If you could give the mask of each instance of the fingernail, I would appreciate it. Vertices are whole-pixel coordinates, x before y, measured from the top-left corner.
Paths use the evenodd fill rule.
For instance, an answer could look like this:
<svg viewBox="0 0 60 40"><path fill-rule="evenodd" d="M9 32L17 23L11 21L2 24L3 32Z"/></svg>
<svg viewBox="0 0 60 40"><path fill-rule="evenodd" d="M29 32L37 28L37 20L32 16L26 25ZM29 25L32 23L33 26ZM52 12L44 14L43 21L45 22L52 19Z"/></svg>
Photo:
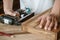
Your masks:
<svg viewBox="0 0 60 40"><path fill-rule="evenodd" d="M41 28L42 28L42 26L38 26Z"/></svg>
<svg viewBox="0 0 60 40"><path fill-rule="evenodd" d="M46 30L47 30L47 27L43 28Z"/></svg>
<svg viewBox="0 0 60 40"><path fill-rule="evenodd" d="M48 28L49 31L52 29Z"/></svg>
<svg viewBox="0 0 60 40"><path fill-rule="evenodd" d="M53 28L56 30L58 28Z"/></svg>

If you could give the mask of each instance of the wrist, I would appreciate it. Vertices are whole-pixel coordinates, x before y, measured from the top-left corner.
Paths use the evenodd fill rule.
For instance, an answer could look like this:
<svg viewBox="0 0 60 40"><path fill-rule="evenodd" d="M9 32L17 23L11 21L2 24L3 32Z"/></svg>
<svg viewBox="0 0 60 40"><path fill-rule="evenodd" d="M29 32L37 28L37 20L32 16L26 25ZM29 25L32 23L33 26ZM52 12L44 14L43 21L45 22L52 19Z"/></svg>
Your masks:
<svg viewBox="0 0 60 40"><path fill-rule="evenodd" d="M60 13L59 9L54 8L51 10L51 14L53 14L58 17L60 17Z"/></svg>
<svg viewBox="0 0 60 40"><path fill-rule="evenodd" d="M56 16L58 19L60 16L60 14L52 12L49 14Z"/></svg>

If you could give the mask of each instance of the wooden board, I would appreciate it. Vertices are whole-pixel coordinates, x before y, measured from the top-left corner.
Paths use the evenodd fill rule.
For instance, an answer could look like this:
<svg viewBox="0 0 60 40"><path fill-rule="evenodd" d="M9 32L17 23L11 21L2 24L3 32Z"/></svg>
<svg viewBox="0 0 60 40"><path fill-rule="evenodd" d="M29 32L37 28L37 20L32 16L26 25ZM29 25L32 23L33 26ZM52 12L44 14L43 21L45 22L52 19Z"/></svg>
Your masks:
<svg viewBox="0 0 60 40"><path fill-rule="evenodd" d="M41 40L41 38L39 36L31 34L20 34L22 35L18 34L20 35L13 35L16 37L10 38L12 37L0 36L0 40Z"/></svg>
<svg viewBox="0 0 60 40"><path fill-rule="evenodd" d="M4 24L0 23L0 32L9 33L9 34L18 33L23 33L22 28L21 26L11 25Z"/></svg>
<svg viewBox="0 0 60 40"><path fill-rule="evenodd" d="M16 37L12 38L4 36L0 36L0 39L3 40L60 40L59 37L60 39L59 34L60 36L60 31L59 33L60 30L57 30L53 31L55 30L51 31L47 31L46 29L46 31L43 29L39 29L34 27L38 26L39 23L36 21L36 17L37 18L42 15L41 14L37 15L32 18L28 20L21 24L23 25L19 26L15 26L15 25L10 26L12 25L0 24L0 31L6 32L6 33L10 33L12 30L12 33L21 33L22 30L23 34L24 32L29 32L33 34L24 34L13 35ZM43 14L51 12L49 11L51 10L44 12ZM33 24L34 24L34 25L33 26ZM7 30L8 31L6 31L6 30ZM16 30L17 30L17 31L16 32Z"/></svg>
<svg viewBox="0 0 60 40"><path fill-rule="evenodd" d="M33 34L40 36L40 38L43 38L40 40L59 40L60 36L60 28L56 30L49 31L42 29L36 28L39 24L40 23L35 20L40 16L44 14L50 13L50 10L47 11L42 14L37 15L23 23L22 26L23 24L23 30L26 31L27 31Z"/></svg>

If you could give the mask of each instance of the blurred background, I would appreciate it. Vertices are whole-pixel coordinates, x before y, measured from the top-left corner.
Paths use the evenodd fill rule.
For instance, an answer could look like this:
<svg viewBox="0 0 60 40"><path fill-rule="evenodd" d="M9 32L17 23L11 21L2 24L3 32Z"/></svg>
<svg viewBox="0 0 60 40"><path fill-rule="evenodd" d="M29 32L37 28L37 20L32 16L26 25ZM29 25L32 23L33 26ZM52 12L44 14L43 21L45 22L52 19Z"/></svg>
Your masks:
<svg viewBox="0 0 60 40"><path fill-rule="evenodd" d="M14 0L13 5L13 10L16 10L20 8L20 5L19 0ZM4 13L3 8L3 0L0 0L0 14L3 13Z"/></svg>

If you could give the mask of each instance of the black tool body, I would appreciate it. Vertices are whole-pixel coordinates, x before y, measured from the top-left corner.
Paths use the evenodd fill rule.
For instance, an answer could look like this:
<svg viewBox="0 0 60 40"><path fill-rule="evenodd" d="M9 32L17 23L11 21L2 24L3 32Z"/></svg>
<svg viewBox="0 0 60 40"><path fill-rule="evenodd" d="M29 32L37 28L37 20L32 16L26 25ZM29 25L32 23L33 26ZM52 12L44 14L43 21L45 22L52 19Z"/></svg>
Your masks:
<svg viewBox="0 0 60 40"><path fill-rule="evenodd" d="M19 19L17 16L13 16L7 15L5 14L0 16L0 22L6 24L15 25L19 25L23 22L29 19L34 16L34 13L27 14L27 13L22 10L17 11L20 13Z"/></svg>

